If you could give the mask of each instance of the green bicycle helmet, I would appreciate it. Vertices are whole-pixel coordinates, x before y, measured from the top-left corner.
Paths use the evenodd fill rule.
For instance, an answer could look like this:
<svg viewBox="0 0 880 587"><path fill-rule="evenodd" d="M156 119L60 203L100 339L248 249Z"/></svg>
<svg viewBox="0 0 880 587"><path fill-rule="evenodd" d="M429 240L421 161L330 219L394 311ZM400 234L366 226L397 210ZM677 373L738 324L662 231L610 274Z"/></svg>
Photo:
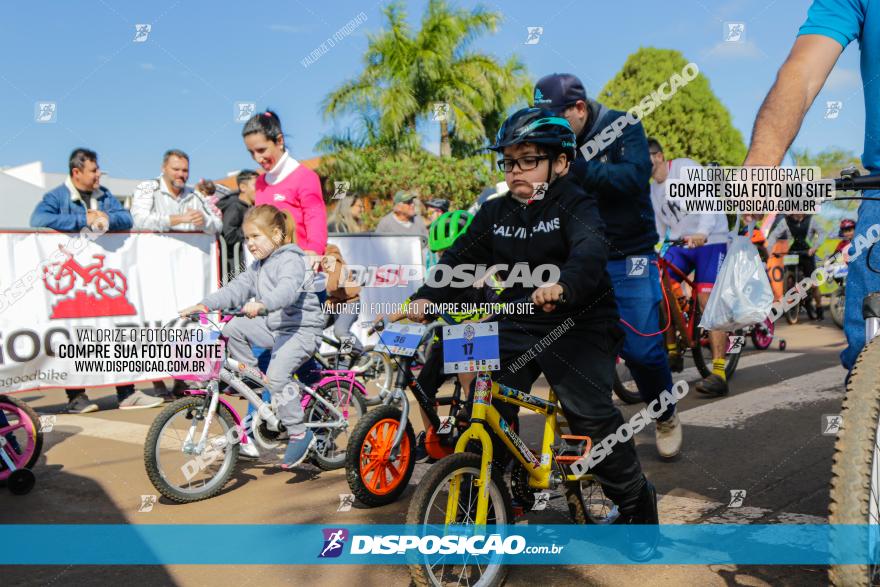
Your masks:
<svg viewBox="0 0 880 587"><path fill-rule="evenodd" d="M432 252L437 252L449 248L455 241L460 236L465 233L474 218L466 210L456 210L444 213L440 216L430 225L429 232L429 247Z"/></svg>

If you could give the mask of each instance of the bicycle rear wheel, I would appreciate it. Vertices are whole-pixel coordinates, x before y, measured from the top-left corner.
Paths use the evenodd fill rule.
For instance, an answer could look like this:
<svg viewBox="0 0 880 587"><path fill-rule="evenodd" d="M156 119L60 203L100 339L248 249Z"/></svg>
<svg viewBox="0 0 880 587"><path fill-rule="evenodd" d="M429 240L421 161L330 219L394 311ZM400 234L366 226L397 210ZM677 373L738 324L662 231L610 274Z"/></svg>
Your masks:
<svg viewBox="0 0 880 587"><path fill-rule="evenodd" d="M831 498L829 523L833 525L841 524L868 525L872 529L865 538L868 542L867 551L875 554L880 552L880 380L876 377L880 367L880 337L867 345L857 359L848 384L840 416L840 422L832 468ZM880 565L832 565L830 569L830 580L833 585L851 587L880 585Z"/></svg>
<svg viewBox="0 0 880 587"><path fill-rule="evenodd" d="M789 324L796 324L799 320L801 304L800 300L798 303L794 304L792 307L785 311L785 318ZM795 274L790 271L786 271L784 279L784 286L783 291L787 293L796 287L797 282Z"/></svg>
<svg viewBox="0 0 880 587"><path fill-rule="evenodd" d="M612 388L616 396L624 402L628 404L635 404L643 402L637 386L631 374L624 361L617 362L617 364Z"/></svg>
<svg viewBox="0 0 880 587"><path fill-rule="evenodd" d="M346 415L348 428L312 428L317 440L313 454L313 458L318 467L324 470L334 470L344 467L348 442L354 428L367 411L363 398L357 387L349 381L330 381L314 391ZM333 422L336 417L326 406L313 399L305 414L305 422Z"/></svg>
<svg viewBox="0 0 880 587"><path fill-rule="evenodd" d="M712 371L712 358L711 347L709 343L709 332L698 326L702 316L702 310L698 300L695 300L694 319L695 329L694 340L695 346L691 349L695 365L702 377L708 377ZM745 344L745 339L742 329L727 333L728 340L725 356L726 363L725 368L726 379L731 379L736 369L740 356Z"/></svg>
<svg viewBox="0 0 880 587"><path fill-rule="evenodd" d="M568 506L570 515L574 523L581 524L613 524L619 516L619 511L616 505L606 496L600 483L594 477L574 482L565 483L564 492Z"/></svg>
<svg viewBox="0 0 880 587"><path fill-rule="evenodd" d="M0 433L6 442L0 450L4 450L18 469L27 469L32 467L36 462L41 452L43 440L39 417L35 411L22 401L7 395L0 395ZM0 481L7 479L12 473L6 466L4 461L0 458Z"/></svg>
<svg viewBox="0 0 880 587"><path fill-rule="evenodd" d="M356 363L352 368L363 381L369 394L364 397L367 406L377 405L382 402L379 393L382 388L391 389L394 368L388 355L373 349L368 349L361 355Z"/></svg>

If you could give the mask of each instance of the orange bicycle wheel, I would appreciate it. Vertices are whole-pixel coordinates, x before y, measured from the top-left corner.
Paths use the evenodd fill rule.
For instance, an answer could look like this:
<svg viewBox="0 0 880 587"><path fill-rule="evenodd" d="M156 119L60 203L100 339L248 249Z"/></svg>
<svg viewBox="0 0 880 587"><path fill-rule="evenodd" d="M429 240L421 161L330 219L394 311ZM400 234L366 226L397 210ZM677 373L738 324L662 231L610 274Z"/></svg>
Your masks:
<svg viewBox="0 0 880 587"><path fill-rule="evenodd" d="M362 418L351 435L346 456L346 469L349 486L356 497L363 503L370 506L384 505L395 501L406 488L415 464L415 437L410 423L406 421L406 429L395 455L391 455L393 441L401 424L401 411L391 406L380 406Z"/></svg>

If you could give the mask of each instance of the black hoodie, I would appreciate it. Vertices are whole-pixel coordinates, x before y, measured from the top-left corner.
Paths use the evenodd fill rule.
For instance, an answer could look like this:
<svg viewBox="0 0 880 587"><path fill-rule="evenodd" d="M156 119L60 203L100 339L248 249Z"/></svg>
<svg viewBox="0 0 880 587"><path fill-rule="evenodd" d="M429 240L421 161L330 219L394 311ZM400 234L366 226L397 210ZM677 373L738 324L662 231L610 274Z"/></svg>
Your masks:
<svg viewBox="0 0 880 587"><path fill-rule="evenodd" d="M554 325L570 317L579 323L619 319L610 279L605 269L607 258L607 243L594 196L585 193L576 179L570 173L553 182L542 199L526 204L520 203L509 194L486 202L475 216L469 228L439 260L439 264L455 267L465 264L490 266L503 263L511 268L518 263L526 263L531 270L543 264L556 265L560 271L560 282L567 302L550 313L536 308L534 314L510 317L511 320ZM412 295L412 299L425 298L435 303L459 301L466 290L448 285L444 287L432 287L429 282ZM520 301L536 289L517 284L505 288L500 297L501 302ZM508 275L498 272L502 279Z"/></svg>

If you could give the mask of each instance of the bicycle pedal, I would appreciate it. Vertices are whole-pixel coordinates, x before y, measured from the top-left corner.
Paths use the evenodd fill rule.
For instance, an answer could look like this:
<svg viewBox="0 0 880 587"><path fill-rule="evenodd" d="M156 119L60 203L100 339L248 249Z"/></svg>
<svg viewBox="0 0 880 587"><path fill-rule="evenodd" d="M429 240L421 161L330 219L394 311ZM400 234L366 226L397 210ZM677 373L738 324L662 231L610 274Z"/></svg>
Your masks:
<svg viewBox="0 0 880 587"><path fill-rule="evenodd" d="M560 435L561 443L553 447L556 461L560 463L573 463L587 456L592 448L592 442L590 436L568 435Z"/></svg>

